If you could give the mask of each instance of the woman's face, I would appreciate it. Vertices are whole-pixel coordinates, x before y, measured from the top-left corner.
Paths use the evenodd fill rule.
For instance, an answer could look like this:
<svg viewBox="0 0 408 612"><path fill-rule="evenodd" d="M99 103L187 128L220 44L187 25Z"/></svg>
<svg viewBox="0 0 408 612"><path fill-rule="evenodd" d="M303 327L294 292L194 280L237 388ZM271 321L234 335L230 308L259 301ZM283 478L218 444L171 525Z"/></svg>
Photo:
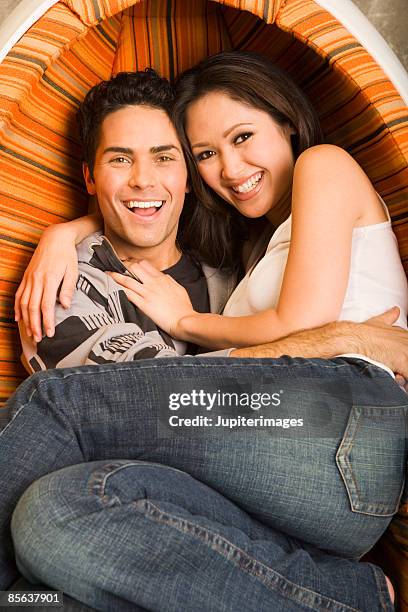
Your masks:
<svg viewBox="0 0 408 612"><path fill-rule="evenodd" d="M290 126L280 126L265 112L233 99L223 92L210 92L189 106L187 113L187 134L201 177L216 193L246 217L257 218L265 215L273 222L273 210L275 206L290 197L293 177L294 159L290 141Z"/></svg>

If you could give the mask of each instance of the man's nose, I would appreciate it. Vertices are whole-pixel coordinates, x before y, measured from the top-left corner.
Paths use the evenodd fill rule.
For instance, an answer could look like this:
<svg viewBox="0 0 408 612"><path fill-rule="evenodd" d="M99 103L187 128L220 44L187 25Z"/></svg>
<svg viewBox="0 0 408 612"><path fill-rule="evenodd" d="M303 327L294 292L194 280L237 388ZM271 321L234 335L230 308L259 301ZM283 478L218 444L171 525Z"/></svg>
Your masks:
<svg viewBox="0 0 408 612"><path fill-rule="evenodd" d="M150 163L137 162L135 161L132 165L131 171L129 177L129 185L131 188L144 189L154 186L155 182L154 169Z"/></svg>
<svg viewBox="0 0 408 612"><path fill-rule="evenodd" d="M239 153L236 151L229 151L223 153L221 157L221 172L222 178L228 181L231 181L239 179L243 177L244 164Z"/></svg>

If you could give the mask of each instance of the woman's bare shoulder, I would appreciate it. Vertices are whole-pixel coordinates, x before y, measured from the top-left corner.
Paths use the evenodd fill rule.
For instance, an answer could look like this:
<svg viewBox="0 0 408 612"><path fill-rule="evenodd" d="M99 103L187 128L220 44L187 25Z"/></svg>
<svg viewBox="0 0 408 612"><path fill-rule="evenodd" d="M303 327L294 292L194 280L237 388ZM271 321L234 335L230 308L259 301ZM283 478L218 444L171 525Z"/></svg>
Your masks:
<svg viewBox="0 0 408 612"><path fill-rule="evenodd" d="M376 192L365 172L349 153L340 147L329 144L323 144L309 148L301 154L295 164L294 177L294 193L297 197L293 200L293 209L296 209L296 201L301 201L302 208L313 200L312 210L316 213L316 206L326 207L329 201L333 210L337 207L343 214L348 210L351 218L356 225L375 222L377 216L383 214Z"/></svg>
<svg viewBox="0 0 408 612"><path fill-rule="evenodd" d="M295 167L314 168L317 164L320 169L338 169L340 163L340 167L361 172L363 175L364 173L360 166L348 152L339 146L331 144L320 144L309 148L302 152L296 162Z"/></svg>
<svg viewBox="0 0 408 612"><path fill-rule="evenodd" d="M340 189L344 195L369 198L375 200L377 196L369 179L357 161L346 151L340 147L330 144L323 144L311 147L303 152L296 161L294 175L294 181L301 181L310 187L315 186L328 192Z"/></svg>

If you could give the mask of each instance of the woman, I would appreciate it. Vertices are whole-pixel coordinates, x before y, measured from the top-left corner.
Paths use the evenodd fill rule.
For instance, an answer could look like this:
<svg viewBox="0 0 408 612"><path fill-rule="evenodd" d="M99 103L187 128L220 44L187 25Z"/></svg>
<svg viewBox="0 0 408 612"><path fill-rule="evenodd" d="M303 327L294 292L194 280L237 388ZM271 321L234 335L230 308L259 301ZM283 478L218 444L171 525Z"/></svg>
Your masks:
<svg viewBox="0 0 408 612"><path fill-rule="evenodd" d="M134 265L135 271L142 283L116 273L115 280L123 285L130 299L162 328L176 338L211 348L241 347L271 341L300 329L314 327L336 319L362 321L394 305L401 309L398 324L405 327L408 302L407 284L387 209L360 168L346 152L335 146L321 144L320 126L309 103L290 79L265 59L253 54L229 52L211 57L182 75L177 83L177 100L174 111L175 122L186 148L192 185L200 203L194 212L190 227L197 227L197 252L203 257L218 257L217 264L238 268L237 254L242 244L242 232L235 231L240 218L265 220L265 230L259 240L253 240L261 226L252 224L252 236L244 243L243 262L247 273L228 302L223 315L195 313L185 290L168 276L155 270L146 261ZM33 287L31 270L39 265L35 257L17 294L16 313L19 319L21 301L27 302L32 287L31 305L39 304L42 286ZM38 314L32 323L36 337L40 334ZM61 254L61 237L56 229L54 242ZM53 244L45 243L48 261ZM45 328L49 327L49 314L44 312ZM26 309L23 320L30 327ZM170 306L163 313L163 300ZM43 302L49 301L46 287Z"/></svg>

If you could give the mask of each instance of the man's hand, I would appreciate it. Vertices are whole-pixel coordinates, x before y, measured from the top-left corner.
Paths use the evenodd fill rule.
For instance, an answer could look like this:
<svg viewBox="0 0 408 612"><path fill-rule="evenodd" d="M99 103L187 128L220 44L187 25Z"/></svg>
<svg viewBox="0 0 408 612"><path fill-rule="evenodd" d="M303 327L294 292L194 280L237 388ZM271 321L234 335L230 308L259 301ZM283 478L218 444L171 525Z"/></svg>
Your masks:
<svg viewBox="0 0 408 612"><path fill-rule="evenodd" d="M406 384L401 384L403 379L408 379L408 332L402 328L397 326L392 326L399 316L399 309L395 307L381 315L371 318L365 322L360 324L353 324L356 328L356 338L358 338L358 347L357 352L386 365L397 375L397 381L402 387Z"/></svg>
<svg viewBox="0 0 408 612"><path fill-rule="evenodd" d="M387 366L394 372L408 380L408 332L402 328L392 325L399 317L399 309L395 307L380 315L361 323L343 321L331 323L315 329L301 331L271 343L242 349L234 349L231 353L230 357L263 357L275 358L285 355L294 357L317 358L324 358L329 359L345 353L352 353L364 355Z"/></svg>

